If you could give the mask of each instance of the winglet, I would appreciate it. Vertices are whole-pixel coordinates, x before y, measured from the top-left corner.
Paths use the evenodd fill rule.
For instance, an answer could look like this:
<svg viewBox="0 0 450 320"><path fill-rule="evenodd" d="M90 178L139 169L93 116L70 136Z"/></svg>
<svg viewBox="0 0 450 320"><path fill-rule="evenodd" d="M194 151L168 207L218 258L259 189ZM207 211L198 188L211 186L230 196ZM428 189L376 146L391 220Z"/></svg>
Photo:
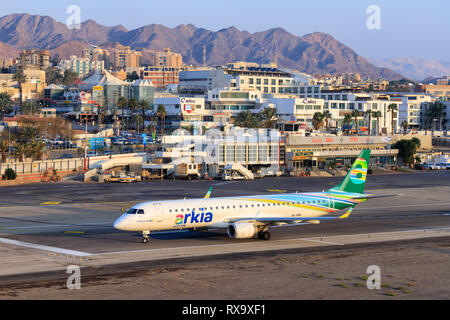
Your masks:
<svg viewBox="0 0 450 320"><path fill-rule="evenodd" d="M353 208L354 210L355 205L353 205L346 213L338 217L340 219L344 219L349 217L352 212Z"/></svg>
<svg viewBox="0 0 450 320"><path fill-rule="evenodd" d="M209 199L211 195L212 187L210 187L208 191L204 197L204 199Z"/></svg>

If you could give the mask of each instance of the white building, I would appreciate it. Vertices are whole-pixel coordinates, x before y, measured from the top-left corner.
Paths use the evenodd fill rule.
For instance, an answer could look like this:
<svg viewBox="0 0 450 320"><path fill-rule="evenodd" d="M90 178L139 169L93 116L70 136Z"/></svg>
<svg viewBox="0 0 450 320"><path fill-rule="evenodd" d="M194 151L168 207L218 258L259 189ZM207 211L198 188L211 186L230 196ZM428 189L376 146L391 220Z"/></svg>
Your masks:
<svg viewBox="0 0 450 320"><path fill-rule="evenodd" d="M91 60L87 58L79 58L75 55L71 55L69 60L65 60L61 61L58 67L63 70L70 70L75 73L76 73L81 77L86 75L94 70L99 73L103 72L105 68L105 62L102 60Z"/></svg>
<svg viewBox="0 0 450 320"><path fill-rule="evenodd" d="M398 129L402 129L402 122L406 121L408 129L419 129L421 122L421 105L424 103L428 103L432 101L431 97L427 95L405 95L401 97L401 104L399 104L399 118L398 120L400 128Z"/></svg>

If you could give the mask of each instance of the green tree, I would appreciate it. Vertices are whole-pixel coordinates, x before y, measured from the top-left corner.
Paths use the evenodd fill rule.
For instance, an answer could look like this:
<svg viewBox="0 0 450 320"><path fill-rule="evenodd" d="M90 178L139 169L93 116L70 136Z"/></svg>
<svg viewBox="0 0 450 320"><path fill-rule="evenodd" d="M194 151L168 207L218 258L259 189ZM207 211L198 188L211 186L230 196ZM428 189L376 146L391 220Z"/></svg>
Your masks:
<svg viewBox="0 0 450 320"><path fill-rule="evenodd" d="M17 176L17 175L13 169L9 168L7 169L6 169L4 174L2 175L2 179L5 180L15 180Z"/></svg>
<svg viewBox="0 0 450 320"><path fill-rule="evenodd" d="M190 124L192 125L186 126L184 126L181 128L187 130L192 136L194 133L194 129L195 129L194 125Z"/></svg>
<svg viewBox="0 0 450 320"><path fill-rule="evenodd" d="M343 121L347 126L347 134L349 134L350 130L350 124L352 120L352 115L348 113L346 114L345 115Z"/></svg>
<svg viewBox="0 0 450 320"><path fill-rule="evenodd" d="M259 127L258 119L256 115L251 112L247 110L246 111L242 111L238 113L234 121L234 124L239 127L248 128L255 128Z"/></svg>
<svg viewBox="0 0 450 320"><path fill-rule="evenodd" d="M19 138L21 141L28 142L32 142L36 140L40 135L41 133L40 128L35 126L30 125L26 125L28 126L22 127L19 131Z"/></svg>
<svg viewBox="0 0 450 320"><path fill-rule="evenodd" d="M146 111L150 108L150 104L148 101L144 100L140 100L138 103L138 107L141 111L142 119L143 119L142 124L142 128L143 128L142 132L144 132L145 128Z"/></svg>
<svg viewBox="0 0 450 320"><path fill-rule="evenodd" d="M371 133L372 128L371 127L372 117L374 112L372 110L368 110L364 112L364 117L368 118L368 135L372 134Z"/></svg>
<svg viewBox="0 0 450 320"><path fill-rule="evenodd" d="M328 132L329 129L329 121L332 117L332 115L330 111L326 110L322 113L322 115L326 123L326 128Z"/></svg>
<svg viewBox="0 0 450 320"><path fill-rule="evenodd" d="M313 116L313 126L315 130L319 130L323 124L324 117L322 113L320 112L315 112Z"/></svg>
<svg viewBox="0 0 450 320"><path fill-rule="evenodd" d="M12 103L11 97L8 93L5 92L1 93L0 94L0 109L2 113L2 121L4 118L5 113L11 113L12 111L12 107L13 101Z"/></svg>
<svg viewBox="0 0 450 320"><path fill-rule="evenodd" d="M0 152L2 157L2 161L3 163L6 162L7 155L9 148L10 145L8 141L6 139L4 140L0 140Z"/></svg>
<svg viewBox="0 0 450 320"><path fill-rule="evenodd" d="M377 134L381 133L380 132L380 118L384 115L382 115L381 111L374 111L372 115L374 117L377 119Z"/></svg>
<svg viewBox="0 0 450 320"><path fill-rule="evenodd" d="M277 120L276 115L276 109L272 108L266 107L259 113L259 117L261 122L261 125L260 126L264 128L273 128Z"/></svg>
<svg viewBox="0 0 450 320"><path fill-rule="evenodd" d="M40 104L36 101L32 100L34 101L27 101L22 104L21 109L21 113L24 114L31 115L35 115L39 113L40 111Z"/></svg>
<svg viewBox="0 0 450 320"><path fill-rule="evenodd" d="M403 134L407 134L406 133L408 126L408 122L405 120L403 120L401 124L401 126L403 130Z"/></svg>
<svg viewBox="0 0 450 320"><path fill-rule="evenodd" d="M445 110L446 108L444 104L440 101L436 100L435 102L429 104L429 106L425 114L426 118L426 120L429 124L431 128L433 133L431 134L434 134L434 130L437 130L437 125L439 122L439 129L442 129L441 124L447 122Z"/></svg>
<svg viewBox="0 0 450 320"><path fill-rule="evenodd" d="M59 84L63 82L64 77L60 72L58 68L51 66L52 67L48 67L45 71L46 77L46 82L48 85L53 84Z"/></svg>
<svg viewBox="0 0 450 320"><path fill-rule="evenodd" d="M27 145L23 143L18 143L13 147L15 147L14 154L14 155L18 161L23 162L24 160L24 156L27 152Z"/></svg>
<svg viewBox="0 0 450 320"><path fill-rule="evenodd" d="M129 120L134 118L134 113L138 105L138 103L135 98L130 98L128 101L128 106L130 114ZM129 126L128 120L127 123L127 130ZM137 127L136 128L137 130Z"/></svg>
<svg viewBox="0 0 450 320"><path fill-rule="evenodd" d="M392 148L400 150L399 151L399 153L406 165L413 166L414 156L420 147L420 142L421 141L416 138L418 140L412 140L414 139L409 140L403 139L393 144L392 143Z"/></svg>
<svg viewBox="0 0 450 320"><path fill-rule="evenodd" d="M165 118L167 114L167 112L164 106L165 105L159 104L157 110L157 117L161 119L161 133L163 136L164 132L165 122Z"/></svg>
<svg viewBox="0 0 450 320"><path fill-rule="evenodd" d="M28 76L24 75L23 71L18 71L14 74L13 79L13 80L17 81L19 89L19 106L22 107L23 95L23 83L25 83L27 79L27 77Z"/></svg>
<svg viewBox="0 0 450 320"><path fill-rule="evenodd" d="M351 114L351 115L354 119L355 125L355 129L357 133L358 131L358 117L362 116L361 115L361 113L357 110L353 110Z"/></svg>
<svg viewBox="0 0 450 320"><path fill-rule="evenodd" d="M128 103L127 99L125 97L121 96L118 100L117 105L121 110L121 119L122 127L123 129L124 115L124 108L127 107Z"/></svg>
<svg viewBox="0 0 450 320"><path fill-rule="evenodd" d="M40 141L34 141L31 145L30 150L32 155L35 156L36 160L41 160L42 158L42 156L46 147L46 145L44 142Z"/></svg>
<svg viewBox="0 0 450 320"><path fill-rule="evenodd" d="M388 112L391 112L391 134L394 134L394 125L395 113L398 109L397 104L396 104L393 103L388 105Z"/></svg>
<svg viewBox="0 0 450 320"><path fill-rule="evenodd" d="M65 86L69 86L73 85L75 81L79 78L79 75L69 69L65 69L62 81Z"/></svg>
<svg viewBox="0 0 450 320"><path fill-rule="evenodd" d="M133 73L127 73L127 78L126 76L127 81L132 82L135 80L139 79L139 77L136 71L131 72Z"/></svg>

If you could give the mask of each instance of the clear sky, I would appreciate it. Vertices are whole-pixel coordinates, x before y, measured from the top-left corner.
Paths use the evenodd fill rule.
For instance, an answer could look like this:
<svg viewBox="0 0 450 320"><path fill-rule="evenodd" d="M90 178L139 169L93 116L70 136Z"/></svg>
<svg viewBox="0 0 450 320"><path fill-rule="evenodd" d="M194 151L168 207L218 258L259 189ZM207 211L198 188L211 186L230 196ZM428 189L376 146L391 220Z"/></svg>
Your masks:
<svg viewBox="0 0 450 320"><path fill-rule="evenodd" d="M275 27L282 27L293 34L301 36L305 34L317 31L328 33L366 58L409 57L450 61L450 0L307 0L168 0L164 1L144 0L38 0L1 0L0 16L15 13L26 13L50 16L61 22L65 22L69 16L66 12L68 5L78 5L81 10L81 21L92 19L101 24L109 26L121 24L129 30L153 23L157 23L172 27L182 24L189 24L215 31L231 26L251 32L263 31ZM365 26L369 15L365 12L369 5L379 5L381 16L381 30L370 30Z"/></svg>

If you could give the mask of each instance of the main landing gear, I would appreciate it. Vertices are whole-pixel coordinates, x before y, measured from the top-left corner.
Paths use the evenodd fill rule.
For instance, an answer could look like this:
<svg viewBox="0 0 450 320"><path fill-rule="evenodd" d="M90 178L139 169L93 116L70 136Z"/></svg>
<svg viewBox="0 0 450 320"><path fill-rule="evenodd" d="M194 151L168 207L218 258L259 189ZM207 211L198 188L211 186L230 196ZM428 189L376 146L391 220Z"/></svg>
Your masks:
<svg viewBox="0 0 450 320"><path fill-rule="evenodd" d="M259 231L257 237L258 235L258 239L263 240L269 240L271 236L270 232L266 231Z"/></svg>
<svg viewBox="0 0 450 320"><path fill-rule="evenodd" d="M150 239L149 234L150 236L150 231L142 231L143 236L142 243L146 244L148 243Z"/></svg>

